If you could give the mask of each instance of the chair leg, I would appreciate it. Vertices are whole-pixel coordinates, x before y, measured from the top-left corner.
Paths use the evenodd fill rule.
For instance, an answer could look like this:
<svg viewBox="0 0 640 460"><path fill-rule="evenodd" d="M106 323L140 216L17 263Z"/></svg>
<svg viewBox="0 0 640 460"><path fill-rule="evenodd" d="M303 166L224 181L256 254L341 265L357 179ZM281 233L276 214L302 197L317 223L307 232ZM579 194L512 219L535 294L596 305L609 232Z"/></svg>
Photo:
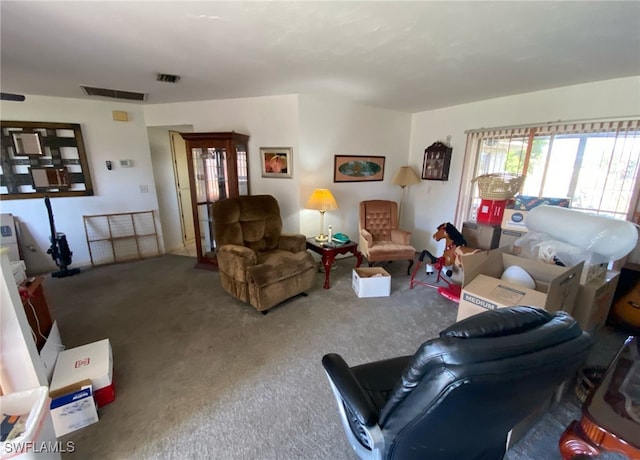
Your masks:
<svg viewBox="0 0 640 460"><path fill-rule="evenodd" d="M407 275L410 275L411 269L412 265L413 267L414 261L413 259L409 259L409 263L407 271Z"/></svg>

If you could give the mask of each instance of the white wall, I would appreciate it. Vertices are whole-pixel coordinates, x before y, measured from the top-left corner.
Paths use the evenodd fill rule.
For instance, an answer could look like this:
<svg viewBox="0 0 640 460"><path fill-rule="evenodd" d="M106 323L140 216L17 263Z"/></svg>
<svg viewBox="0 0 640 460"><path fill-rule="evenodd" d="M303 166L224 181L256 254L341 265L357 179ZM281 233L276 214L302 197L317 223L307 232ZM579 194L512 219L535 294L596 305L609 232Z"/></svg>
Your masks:
<svg viewBox="0 0 640 460"><path fill-rule="evenodd" d="M249 135L249 178L251 194L273 194L280 204L284 230L290 232L297 232L299 227L299 206L297 193L292 193L298 186L297 164L299 160L298 141L298 130L297 95L285 95L281 96L202 101L194 102L148 105L143 108L147 126L152 127L183 125L191 125L194 132L223 132L232 131ZM259 147L293 147L293 177L289 179L262 178Z"/></svg>
<svg viewBox="0 0 640 460"><path fill-rule="evenodd" d="M281 205L285 230L313 235L319 232L318 212L302 209L314 188L328 187L337 199L341 209L326 214L325 224L354 237L357 232L357 203L366 198L384 198L400 200L401 190L390 182L398 167L409 164L419 173L422 167L424 149L437 140L445 140L449 134L454 149L449 182L428 181L409 187L402 225L415 233L412 241L417 250L426 249L439 253L431 237L436 226L445 221L453 221L462 174L466 129L552 121L640 116L640 77L631 77L518 95L413 114L380 109L323 97L290 95L151 105L30 96L22 103L0 102L3 120L66 122L81 124L96 196L90 197L56 198L52 200L57 230L66 233L73 253L73 267L90 264L82 216L105 213L158 210L153 171L168 195L168 165L163 165L169 144L162 146L163 128L187 124L194 131L235 131L249 135L250 188L252 194L273 194ZM43 199L0 201L0 210L18 216L27 232L25 244L36 249L24 255L31 273L55 270L55 265L46 252L50 244L48 219ZM383 182L333 184L333 158L334 154L386 156L385 173ZM260 146L293 147L293 177L289 179L262 178L259 157ZM164 215L162 228L169 232L164 238L171 244L180 239L178 225L168 225ZM130 122L114 122L111 117L111 110L123 110L129 112ZM134 168L125 169L118 166L119 159L133 159ZM154 155L153 168L147 127L151 127ZM114 162L114 169L108 172L103 164L107 159ZM141 193L140 185L148 185L149 193ZM160 155L155 162L156 146Z"/></svg>
<svg viewBox="0 0 640 460"><path fill-rule="evenodd" d="M431 236L439 224L447 221L454 222L457 199L461 182L466 138L465 130L566 120L602 119L633 116L640 117L640 77L625 78L559 88L511 96L413 114L412 121L409 163L421 170L424 149L437 140L444 140L450 134L453 151L450 178L448 182L426 181L411 187L409 205L415 211L414 220L408 229L414 229L413 245L419 250L428 248L435 254L440 254L444 248L436 245Z"/></svg>
<svg viewBox="0 0 640 460"><path fill-rule="evenodd" d="M107 101L95 101L67 98L58 98L26 95L25 102L0 102L2 120L80 123L95 195L86 197L52 198L51 202L57 231L65 233L73 254L73 267L91 265L82 216L87 215L157 210L158 206L155 191L149 151L149 145L142 106L137 104ZM1 212L15 214L22 223L23 247L30 246L35 251L26 251L24 257L30 274L56 270L54 262L46 252L49 247L50 230L47 211L43 199L21 199L0 201ZM112 110L126 111L129 115L129 122L112 121ZM130 168L121 168L118 163L121 159L133 159L134 166ZM105 166L106 159L112 161L115 166L109 172ZM148 186L148 192L141 192L141 186Z"/></svg>
<svg viewBox="0 0 640 460"><path fill-rule="evenodd" d="M302 219L300 232L310 236L319 234L321 215L316 211L302 209L315 188L328 188L337 200L340 209L325 213L325 228L331 224L334 232L344 232L357 242L358 214L358 203L365 199L390 199L400 201L401 189L390 182L399 167L407 164L411 114L365 106L329 98L304 95L300 97L300 158L297 168L300 177L299 200ZM385 156L384 181L366 182L333 183L334 158L335 154Z"/></svg>
<svg viewBox="0 0 640 460"><path fill-rule="evenodd" d="M48 385L45 369L37 351L36 344L31 335L31 329L27 319L25 311L18 292L6 249L0 249L0 261L2 276L0 280L0 381L0 387L4 394L32 389L44 385Z"/></svg>
<svg viewBox="0 0 640 460"><path fill-rule="evenodd" d="M409 144L410 114L364 106L333 99L310 96L286 95L282 96L246 98L167 104L148 105L144 107L146 123L150 127L183 124L193 125L193 132L234 131L249 135L250 194L273 194L279 201L285 231L314 235L318 233L320 217L317 212L302 209L314 188L330 188L340 205L340 210L326 214L325 225L332 224L334 229L354 236L357 232L357 204L361 199L373 197L400 199L400 189L390 184L391 178L399 166L405 164ZM333 156L336 154L386 156L384 182L333 184ZM259 147L293 147L293 178L262 178ZM165 232L174 231L165 227Z"/></svg>
<svg viewBox="0 0 640 460"><path fill-rule="evenodd" d="M148 133L153 169L153 173L159 208L159 214L164 240L164 247L167 252L183 247L183 242L177 193L176 189L169 131L190 132L194 129L188 125L183 126L161 127L148 128ZM190 214L187 219L192 219Z"/></svg>

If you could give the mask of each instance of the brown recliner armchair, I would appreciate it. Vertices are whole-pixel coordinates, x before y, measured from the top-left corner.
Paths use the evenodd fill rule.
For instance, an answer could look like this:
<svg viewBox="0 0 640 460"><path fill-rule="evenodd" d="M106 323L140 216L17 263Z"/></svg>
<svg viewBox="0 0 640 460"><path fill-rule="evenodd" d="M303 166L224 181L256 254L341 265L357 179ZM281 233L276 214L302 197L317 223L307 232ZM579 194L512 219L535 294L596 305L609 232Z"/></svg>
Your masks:
<svg viewBox="0 0 640 460"><path fill-rule="evenodd" d="M398 228L398 206L396 202L384 200L369 200L360 202L359 209L359 238L360 250L368 261L369 267L380 261L406 260L409 262L407 274L409 274L417 250L410 243L411 233Z"/></svg>
<svg viewBox="0 0 640 460"><path fill-rule="evenodd" d="M263 312L285 300L312 288L316 281L317 268L314 258L306 250L306 240L303 234L283 234L279 205L274 197L269 195L255 195L225 199L214 202L212 212L217 244L217 258L222 286L232 296L253 306L259 311Z"/></svg>

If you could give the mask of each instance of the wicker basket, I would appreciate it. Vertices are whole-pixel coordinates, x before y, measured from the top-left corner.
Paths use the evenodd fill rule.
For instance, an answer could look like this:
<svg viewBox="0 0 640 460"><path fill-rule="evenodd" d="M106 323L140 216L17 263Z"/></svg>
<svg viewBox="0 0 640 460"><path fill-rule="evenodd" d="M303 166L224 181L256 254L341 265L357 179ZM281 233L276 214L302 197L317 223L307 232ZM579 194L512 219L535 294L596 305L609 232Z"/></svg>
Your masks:
<svg viewBox="0 0 640 460"><path fill-rule="evenodd" d="M480 198L490 200L507 200L515 196L519 191L523 181L524 181L524 176L507 173L494 173L479 176L471 181L477 181L478 185Z"/></svg>
<svg viewBox="0 0 640 460"><path fill-rule="evenodd" d="M584 403L588 397L602 380L606 372L607 368L603 366L594 366L581 369L577 375L577 380L575 388L575 393L579 400Z"/></svg>

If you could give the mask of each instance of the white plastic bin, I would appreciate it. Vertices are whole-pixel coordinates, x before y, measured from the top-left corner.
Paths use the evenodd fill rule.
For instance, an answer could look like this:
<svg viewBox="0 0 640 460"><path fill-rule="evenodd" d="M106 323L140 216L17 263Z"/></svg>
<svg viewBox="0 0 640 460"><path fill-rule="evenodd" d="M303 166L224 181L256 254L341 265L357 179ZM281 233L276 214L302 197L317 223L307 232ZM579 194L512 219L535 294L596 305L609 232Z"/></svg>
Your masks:
<svg viewBox="0 0 640 460"><path fill-rule="evenodd" d="M57 448L55 435L53 431L48 409L50 400L48 387L42 386L33 389L0 396L0 409L2 414L13 415L21 415L28 414L26 421L25 431L14 439L1 442L0 459L30 460L61 459Z"/></svg>

